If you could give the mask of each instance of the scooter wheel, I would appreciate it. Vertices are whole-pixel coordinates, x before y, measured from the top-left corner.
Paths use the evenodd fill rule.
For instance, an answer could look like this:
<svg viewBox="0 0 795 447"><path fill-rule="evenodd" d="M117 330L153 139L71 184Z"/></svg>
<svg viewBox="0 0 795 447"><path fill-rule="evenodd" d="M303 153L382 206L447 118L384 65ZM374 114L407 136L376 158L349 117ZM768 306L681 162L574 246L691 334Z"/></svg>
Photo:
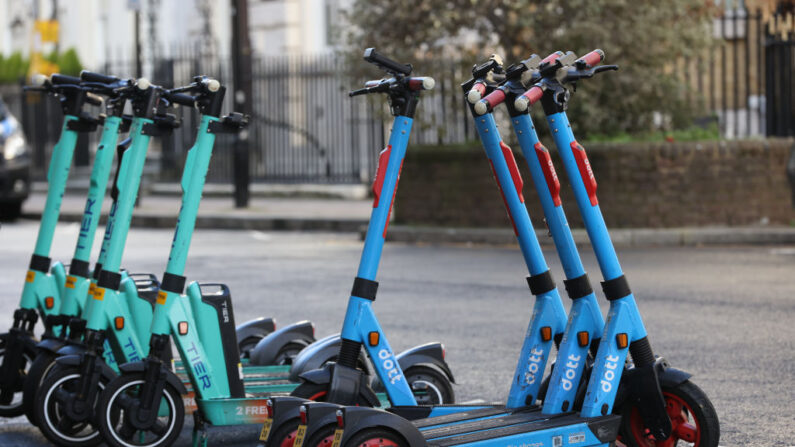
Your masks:
<svg viewBox="0 0 795 447"><path fill-rule="evenodd" d="M23 387L31 364L37 353L32 350L25 344L22 361L17 377L5 377L0 380L0 417L15 417L24 414L23 395ZM5 353L6 339L10 334L3 334L0 338L0 366L2 364ZM7 385L10 381L11 385ZM5 403L1 402L8 401Z"/></svg>
<svg viewBox="0 0 795 447"><path fill-rule="evenodd" d="M295 342L289 342L280 348L274 360L274 365L290 365L293 363L293 359L297 356L299 352L303 350L307 345Z"/></svg>
<svg viewBox="0 0 795 447"><path fill-rule="evenodd" d="M688 380L676 386L672 387L662 386L663 395L665 399L667 412L672 422L672 433L668 440L658 441L651 435L644 425L639 410L629 403L622 408L622 420L619 441L628 447L642 447L676 445L686 445L696 447L717 447L720 433L719 420L714 408L706 394L697 386Z"/></svg>
<svg viewBox="0 0 795 447"><path fill-rule="evenodd" d="M303 446L310 447L329 447L333 444L336 425L334 424L330 424L316 431L312 436L304 441Z"/></svg>
<svg viewBox="0 0 795 447"><path fill-rule="evenodd" d="M251 336L239 342L239 348L240 358L243 359L250 358L250 351L256 346L259 341L263 339L263 337L255 336Z"/></svg>
<svg viewBox="0 0 795 447"><path fill-rule="evenodd" d="M400 436L391 430L381 428L365 429L351 437L349 441L345 443L343 447L408 447L408 443Z"/></svg>
<svg viewBox="0 0 795 447"><path fill-rule="evenodd" d="M414 366L407 369L404 373L407 382L411 388L418 405L433 405L454 403L455 399L454 391L450 382L443 374L431 368L420 366Z"/></svg>
<svg viewBox="0 0 795 447"><path fill-rule="evenodd" d="M79 418L70 413L70 409L82 384L83 375L80 369L73 367L59 369L46 376L36 394L33 411L40 430L45 437L56 445L75 447L95 446L102 442L99 430L94 423L96 404L101 391L106 387L107 383L102 379L98 382L97 397L93 402L89 402L87 408L81 409L84 413Z"/></svg>
<svg viewBox="0 0 795 447"><path fill-rule="evenodd" d="M277 428L269 437L266 446L271 447L293 447L296 436L299 423L299 418L295 418L286 421Z"/></svg>
<svg viewBox="0 0 795 447"><path fill-rule="evenodd" d="M40 350L30 367L23 388L23 406L25 414L30 423L37 426L38 424L35 417L34 406L37 391L48 374L53 371L53 368L56 364L57 355L51 351L45 350Z"/></svg>
<svg viewBox="0 0 795 447"><path fill-rule="evenodd" d="M140 402L138 397L145 383L144 373L133 373L120 376L113 380L107 387L102 394L99 401L99 407L102 411L98 418L99 429L106 443L111 446L120 447L167 447L173 444L177 439L184 423L185 411L183 400L179 392L167 382L160 397L160 405L158 415L147 428L133 423L135 411L139 408Z"/></svg>

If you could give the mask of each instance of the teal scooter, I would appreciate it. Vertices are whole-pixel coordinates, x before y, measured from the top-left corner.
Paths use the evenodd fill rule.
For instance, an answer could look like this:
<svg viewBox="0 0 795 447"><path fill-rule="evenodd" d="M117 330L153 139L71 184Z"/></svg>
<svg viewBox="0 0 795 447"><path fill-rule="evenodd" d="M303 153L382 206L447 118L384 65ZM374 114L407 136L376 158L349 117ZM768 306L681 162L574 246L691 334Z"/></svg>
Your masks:
<svg viewBox="0 0 795 447"><path fill-rule="evenodd" d="M135 320L145 320L147 309L151 316L151 305L144 300L139 299L134 281L119 269L148 146L152 137L165 134L179 124L175 117L165 113L170 103L161 99L161 90L143 79L136 81L120 81L113 87L120 97L126 98L132 104L133 116L130 131L131 145L123 152L114 186L114 200L105 233L106 249L100 256L101 269L95 269L96 285L84 308L85 325L81 342L68 344L58 351L57 366L42 381L33 401L33 413L41 431L53 443L73 446L94 445L100 442L99 433L92 427L93 404L97 395L95 388L84 384L97 379L102 387L114 374L112 359L138 359L147 353L147 347L140 342L142 329ZM110 350L105 349L106 341L110 341ZM57 396L52 393L54 389L60 390ZM112 332L113 337L105 337Z"/></svg>
<svg viewBox="0 0 795 447"><path fill-rule="evenodd" d="M60 137L53 150L47 176L49 188L35 247L26 276L19 307L14 311L12 326L8 332L0 335L0 355L2 359L0 366L0 416L7 417L20 416L23 412L22 391L27 371L36 354L36 341L34 329L40 315L44 318L46 336L59 332L54 326L58 319L46 318L59 312L67 275L64 265L59 262L52 263L49 256L74 151L79 133L91 132L96 129L98 121L82 108L86 103L101 105L101 99L84 89L72 84L59 84L42 77L36 77L37 87L25 87L30 91L39 91L54 95L59 101L64 114L64 120ZM79 272L81 266L79 260L69 268Z"/></svg>

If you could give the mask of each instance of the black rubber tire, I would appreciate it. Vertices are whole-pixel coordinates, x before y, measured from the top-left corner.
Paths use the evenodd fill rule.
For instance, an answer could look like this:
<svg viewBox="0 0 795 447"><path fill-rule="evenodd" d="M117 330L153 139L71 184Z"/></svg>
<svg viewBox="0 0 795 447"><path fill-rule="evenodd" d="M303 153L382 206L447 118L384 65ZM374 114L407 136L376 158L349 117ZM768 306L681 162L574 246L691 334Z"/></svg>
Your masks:
<svg viewBox="0 0 795 447"><path fill-rule="evenodd" d="M399 447L409 447L405 439L396 433L394 431L382 428L372 428L360 431L351 437L342 447L359 447L369 440L378 440L387 441Z"/></svg>
<svg viewBox="0 0 795 447"><path fill-rule="evenodd" d="M304 440L302 447L329 447L332 445L333 437L336 428L336 424L330 424L323 427L318 430L310 437Z"/></svg>
<svg viewBox="0 0 795 447"><path fill-rule="evenodd" d="M300 420L297 417L286 421L278 427L269 435L266 447L282 447L282 445L288 446L292 446Z"/></svg>
<svg viewBox="0 0 795 447"><path fill-rule="evenodd" d="M294 397L298 397L312 400L320 402L325 402L329 387L329 384L319 384L308 382L302 382L297 388L292 391L290 395ZM359 395L355 405L369 407L371 406L367 399L363 396Z"/></svg>
<svg viewBox="0 0 795 447"><path fill-rule="evenodd" d="M689 417L696 425L699 439L693 447L718 447L720 432L720 427L717 414L711 402L705 393L697 386L688 380L674 387L661 387L667 402L669 406L672 398L682 399L693 412L685 410ZM621 410L622 418L619 434L621 442L629 447L646 447L651 444L644 444L633 435L632 424L633 403L626 403ZM634 420L637 421L637 415Z"/></svg>
<svg viewBox="0 0 795 447"><path fill-rule="evenodd" d="M164 433L151 441L147 440L142 443L131 443L122 438L117 432L120 422L123 428L125 416L123 405L119 403L121 396L128 396L131 402L135 397L124 394L125 391L144 383L144 376L142 372L120 375L110 383L100 397L99 402L99 407L102 411L97 420L101 434L107 444L116 447L146 446L169 447L177 440L184 424L185 412L184 403L180 394L173 386L167 383L164 388L162 398L170 409L170 417L166 425ZM133 437L142 431L135 431L128 437ZM153 433L148 430L144 433Z"/></svg>
<svg viewBox="0 0 795 447"><path fill-rule="evenodd" d="M26 416L30 423L36 426L38 425L35 415L34 406L37 391L48 374L53 371L53 368L56 364L57 354L48 350L40 350L30 367L23 388L23 408Z"/></svg>
<svg viewBox="0 0 795 447"><path fill-rule="evenodd" d="M404 375L419 405L427 405L450 404L455 402L455 394L452 385L446 375L432 368L424 366L413 366L404 371ZM413 383L422 382L431 389L426 393L422 393L418 390L414 390Z"/></svg>
<svg viewBox="0 0 795 447"><path fill-rule="evenodd" d="M83 375L80 369L76 367L62 367L46 376L36 394L33 411L35 420L39 422L38 427L44 436L54 444L62 446L81 447L96 446L102 442L102 438L98 429L94 422L95 414L91 415L86 422L75 422L69 427L59 427L61 421L66 420L61 418L57 396L60 390L70 390ZM100 378L98 394L108 385ZM97 407L98 398L94 405L95 410Z"/></svg>
<svg viewBox="0 0 795 447"><path fill-rule="evenodd" d="M274 365L291 365L296 355L302 350L306 347L306 344L295 342L288 342L279 349L275 358Z"/></svg>
<svg viewBox="0 0 795 447"><path fill-rule="evenodd" d="M23 368L20 372L23 381L14 391L15 396L12 400L11 404L4 406L0 405L0 417L12 418L24 414L24 403L22 398L22 394L25 380L26 380L28 371L32 362L36 355L35 349L34 351L25 342L23 350ZM6 340L9 334L8 333L0 335L0 366L2 363L5 351Z"/></svg>
<svg viewBox="0 0 795 447"><path fill-rule="evenodd" d="M243 359L250 358L250 351L256 346L258 342L265 337L254 336L250 336L243 340L238 343L240 358Z"/></svg>

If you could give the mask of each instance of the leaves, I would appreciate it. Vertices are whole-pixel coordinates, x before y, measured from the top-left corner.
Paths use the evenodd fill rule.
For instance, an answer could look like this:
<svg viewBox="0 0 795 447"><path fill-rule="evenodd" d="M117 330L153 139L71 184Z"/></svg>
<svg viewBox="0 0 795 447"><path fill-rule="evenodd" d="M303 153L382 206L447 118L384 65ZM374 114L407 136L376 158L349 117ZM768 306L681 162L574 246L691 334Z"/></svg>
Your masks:
<svg viewBox="0 0 795 447"><path fill-rule="evenodd" d="M351 26L346 29L346 41L352 43L351 52L358 61L363 48L373 46L396 59L410 61L417 67L432 67L442 60L462 66L470 66L496 52L502 53L507 63L525 58L534 53L544 56L558 49L584 54L597 46L606 52L606 63L618 64L621 69L591 82L582 82L571 104L571 116L580 134L591 132L603 134L626 132L647 132L652 130L655 112L671 118L669 122L686 127L692 124L692 118L704 112L696 106L699 93L690 91L672 73L671 66L678 58L699 56L711 43L709 28L714 11L702 0L560 0L553 2L538 0L448 0L438 1L416 0L355 0L345 15Z"/></svg>

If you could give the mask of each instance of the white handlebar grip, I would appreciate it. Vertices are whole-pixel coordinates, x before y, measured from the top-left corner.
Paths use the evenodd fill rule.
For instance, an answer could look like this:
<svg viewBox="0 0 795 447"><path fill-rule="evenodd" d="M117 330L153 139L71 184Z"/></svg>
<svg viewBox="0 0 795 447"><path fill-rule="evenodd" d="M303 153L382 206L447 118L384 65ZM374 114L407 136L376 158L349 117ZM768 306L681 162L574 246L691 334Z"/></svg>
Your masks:
<svg viewBox="0 0 795 447"><path fill-rule="evenodd" d="M38 74L34 74L31 78L31 83L36 86L43 86L48 79L49 78L45 75L41 74L37 73Z"/></svg>
<svg viewBox="0 0 795 447"><path fill-rule="evenodd" d="M478 102L474 104L474 110L477 115L483 115L488 112L488 108L487 104L483 101L478 101Z"/></svg>
<svg viewBox="0 0 795 447"><path fill-rule="evenodd" d="M515 100L514 107L518 112L523 112L527 110L528 108L529 103L529 99L524 96L520 96Z"/></svg>
<svg viewBox="0 0 795 447"><path fill-rule="evenodd" d="M210 79L205 81L207 87L210 92L214 92L218 91L221 85L219 81L214 79Z"/></svg>
<svg viewBox="0 0 795 447"><path fill-rule="evenodd" d="M481 95L479 91L473 88L468 92L467 96L467 100L470 104L474 104L478 102L481 98Z"/></svg>
<svg viewBox="0 0 795 447"><path fill-rule="evenodd" d="M136 86L141 90L147 90L151 85L151 84L149 80L145 78L139 78L136 82Z"/></svg>
<svg viewBox="0 0 795 447"><path fill-rule="evenodd" d="M432 90L435 86L435 79L431 77L424 77L422 82L423 86L423 89L428 90Z"/></svg>

